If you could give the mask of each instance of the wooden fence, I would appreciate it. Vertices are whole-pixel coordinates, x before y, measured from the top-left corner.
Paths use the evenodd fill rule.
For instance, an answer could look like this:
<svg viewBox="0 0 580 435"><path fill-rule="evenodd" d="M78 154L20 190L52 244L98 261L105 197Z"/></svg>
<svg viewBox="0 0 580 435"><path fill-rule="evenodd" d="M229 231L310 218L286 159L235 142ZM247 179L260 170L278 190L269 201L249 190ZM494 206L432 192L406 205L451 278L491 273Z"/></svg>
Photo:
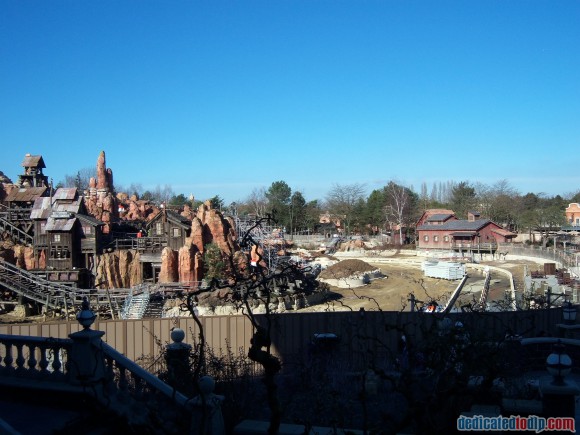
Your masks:
<svg viewBox="0 0 580 435"><path fill-rule="evenodd" d="M374 364L389 365L396 356L398 343L403 333L410 346L418 345L439 327L440 313L433 314L423 313L366 311L362 312L335 312L274 314L270 316L272 344L272 352L280 356L285 366L293 364L313 349L312 336L317 333L334 333L338 339L337 348L355 367L361 362L368 364L370 358L375 359ZM192 318L114 320L96 321L91 328L106 332L103 340L133 361L143 356L158 357L163 347L170 343L170 332L173 327L178 327L186 331L185 343L194 344L198 339L198 327ZM556 325L562 321L562 311L559 307L550 309L512 312L482 313L453 313L448 315L452 325L459 321L472 337L487 340L501 340L508 334L518 334L524 337L547 336L557 336L559 332ZM228 347L235 353L241 350L246 355L253 332L251 322L245 316L213 316L201 318L207 344L217 354ZM10 324L0 325L0 334L64 338L81 328L76 321L62 323ZM268 317L258 314L257 319L264 327L268 325Z"/></svg>

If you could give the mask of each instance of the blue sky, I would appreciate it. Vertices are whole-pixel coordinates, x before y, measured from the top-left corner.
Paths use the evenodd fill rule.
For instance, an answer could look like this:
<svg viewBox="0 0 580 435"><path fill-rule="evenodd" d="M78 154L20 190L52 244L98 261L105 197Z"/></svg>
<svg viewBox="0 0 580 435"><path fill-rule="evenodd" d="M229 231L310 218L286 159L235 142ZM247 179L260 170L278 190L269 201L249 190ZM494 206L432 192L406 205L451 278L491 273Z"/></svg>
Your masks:
<svg viewBox="0 0 580 435"><path fill-rule="evenodd" d="M566 194L580 189L580 3L575 0L468 0L456 1L286 0L250 1L0 0L0 170L16 181L24 153L42 154L54 183L82 168L94 167L101 149L105 151L117 185L140 183L146 188L169 185L177 192L203 199L219 194L227 203L244 199L254 190L282 179L308 199L323 199L333 184L364 183L370 193L393 179L419 191L422 184L451 180L490 184L506 178L520 193Z"/></svg>

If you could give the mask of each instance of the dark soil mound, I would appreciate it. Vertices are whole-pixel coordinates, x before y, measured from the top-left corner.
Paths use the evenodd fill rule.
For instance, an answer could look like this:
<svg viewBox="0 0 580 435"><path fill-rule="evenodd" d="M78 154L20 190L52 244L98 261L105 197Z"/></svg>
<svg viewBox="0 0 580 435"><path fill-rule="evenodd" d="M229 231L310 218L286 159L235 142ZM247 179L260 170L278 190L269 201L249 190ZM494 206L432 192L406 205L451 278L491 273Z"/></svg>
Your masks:
<svg viewBox="0 0 580 435"><path fill-rule="evenodd" d="M376 270L378 269L361 260L355 259L347 259L349 260L344 260L329 267L320 273L319 277L323 279L332 279L347 278L353 275Z"/></svg>

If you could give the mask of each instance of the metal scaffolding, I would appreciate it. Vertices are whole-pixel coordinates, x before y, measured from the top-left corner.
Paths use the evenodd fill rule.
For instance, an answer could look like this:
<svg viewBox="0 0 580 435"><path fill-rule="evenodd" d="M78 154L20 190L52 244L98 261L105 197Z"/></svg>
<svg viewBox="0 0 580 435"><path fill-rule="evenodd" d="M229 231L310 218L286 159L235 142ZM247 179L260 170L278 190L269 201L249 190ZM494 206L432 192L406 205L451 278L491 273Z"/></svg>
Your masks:
<svg viewBox="0 0 580 435"><path fill-rule="evenodd" d="M274 272L281 261L286 259L278 254L280 249L284 244L283 233L265 219L235 216L236 232L239 244L242 251L249 255L253 244L257 245L264 262L269 270Z"/></svg>

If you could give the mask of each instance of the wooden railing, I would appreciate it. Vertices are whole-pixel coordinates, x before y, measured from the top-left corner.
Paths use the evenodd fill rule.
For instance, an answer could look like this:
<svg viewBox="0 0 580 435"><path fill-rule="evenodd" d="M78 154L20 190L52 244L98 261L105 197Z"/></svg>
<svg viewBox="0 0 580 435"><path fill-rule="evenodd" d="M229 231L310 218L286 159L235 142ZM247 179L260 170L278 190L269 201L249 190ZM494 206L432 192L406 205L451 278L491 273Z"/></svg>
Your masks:
<svg viewBox="0 0 580 435"><path fill-rule="evenodd" d="M166 237L142 237L140 238L130 238L116 239L111 242L110 246L116 249L132 249L144 251L159 251L168 245Z"/></svg>
<svg viewBox="0 0 580 435"><path fill-rule="evenodd" d="M452 248L457 249L469 249L472 251L478 251L476 250L485 251L496 250L498 246L497 243L480 243L466 242L454 241L452 244Z"/></svg>

